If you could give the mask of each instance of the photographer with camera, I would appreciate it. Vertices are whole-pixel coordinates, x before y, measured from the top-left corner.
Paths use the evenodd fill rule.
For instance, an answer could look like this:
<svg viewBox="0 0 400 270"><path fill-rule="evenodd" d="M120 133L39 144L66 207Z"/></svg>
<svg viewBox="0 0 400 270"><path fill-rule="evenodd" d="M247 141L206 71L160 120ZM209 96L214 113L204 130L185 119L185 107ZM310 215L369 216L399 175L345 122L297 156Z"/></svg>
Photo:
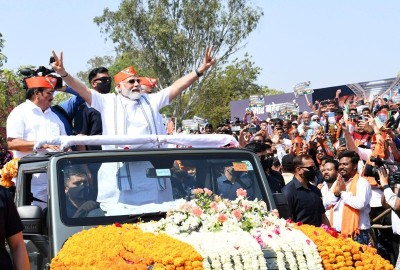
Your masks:
<svg viewBox="0 0 400 270"><path fill-rule="evenodd" d="M387 169L383 165L378 170L380 182L383 188L384 195L382 198L382 203L383 207L392 209L391 214L391 220L393 235L391 239L392 244L394 253L396 258L397 258L396 269L399 269L400 265L399 254L400 227L400 216L399 218L400 210L400 199L399 184L395 184L394 186L389 185L389 174Z"/></svg>

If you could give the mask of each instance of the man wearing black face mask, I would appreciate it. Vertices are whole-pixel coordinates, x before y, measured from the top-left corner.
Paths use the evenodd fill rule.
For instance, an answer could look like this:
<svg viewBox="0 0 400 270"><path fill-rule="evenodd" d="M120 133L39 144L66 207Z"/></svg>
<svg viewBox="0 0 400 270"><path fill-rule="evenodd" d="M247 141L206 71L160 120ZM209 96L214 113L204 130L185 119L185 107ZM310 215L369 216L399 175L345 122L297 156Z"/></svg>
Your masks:
<svg viewBox="0 0 400 270"><path fill-rule="evenodd" d="M285 195L288 201L289 209L291 213L290 217L293 221L313 225L318 227L322 224L330 225L325 213L325 209L323 205L321 191L316 187L310 183L316 177L316 166L311 156L307 155L300 155L295 157L293 161L294 170L294 175L293 180L289 182L286 186L282 188L282 191Z"/></svg>
<svg viewBox="0 0 400 270"><path fill-rule="evenodd" d="M83 167L79 166L72 166L66 168L64 172L64 183L66 198L66 203L67 215L74 218L79 217L86 216L90 211L99 207L99 204L93 201L89 200L90 193L91 191L89 185L88 177L86 171Z"/></svg>
<svg viewBox="0 0 400 270"><path fill-rule="evenodd" d="M74 135L102 135L102 122L100 113L96 109L90 108L84 103L79 107L74 119ZM111 78L108 71L105 67L100 67L94 69L90 71L88 78L89 82L93 88L93 89L102 94L108 94L111 89ZM101 146L77 146L77 149L81 151L90 150L102 150Z"/></svg>

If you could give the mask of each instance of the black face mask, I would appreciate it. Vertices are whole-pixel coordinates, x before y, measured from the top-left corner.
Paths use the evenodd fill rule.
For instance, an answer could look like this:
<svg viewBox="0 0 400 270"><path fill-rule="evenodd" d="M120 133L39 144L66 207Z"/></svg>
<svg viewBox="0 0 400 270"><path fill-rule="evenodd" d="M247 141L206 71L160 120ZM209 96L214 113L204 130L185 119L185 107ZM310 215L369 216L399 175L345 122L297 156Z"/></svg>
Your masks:
<svg viewBox="0 0 400 270"><path fill-rule="evenodd" d="M308 171L304 170L303 174L305 178L309 181L314 181L315 177L317 173L317 171L313 169L308 169Z"/></svg>
<svg viewBox="0 0 400 270"><path fill-rule="evenodd" d="M98 82L96 88L96 89L99 93L106 94L110 92L111 88L111 83L110 81L107 81L103 82Z"/></svg>
<svg viewBox="0 0 400 270"><path fill-rule="evenodd" d="M89 187L85 185L79 185L79 186L71 188L69 188L68 193L69 197L73 200L87 200L89 195Z"/></svg>

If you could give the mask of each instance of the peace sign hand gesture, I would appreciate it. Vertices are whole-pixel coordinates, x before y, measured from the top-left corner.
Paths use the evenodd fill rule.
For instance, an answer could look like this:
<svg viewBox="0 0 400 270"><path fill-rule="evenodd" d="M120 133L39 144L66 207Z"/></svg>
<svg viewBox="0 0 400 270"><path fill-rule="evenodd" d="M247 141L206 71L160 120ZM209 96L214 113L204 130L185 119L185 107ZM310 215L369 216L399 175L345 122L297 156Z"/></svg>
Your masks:
<svg viewBox="0 0 400 270"><path fill-rule="evenodd" d="M54 51L52 51L52 55L53 55L55 61L51 63L51 65L56 72L62 77L64 77L68 76L68 74L65 70L64 66L63 65L63 52L60 52L60 56L58 57Z"/></svg>
<svg viewBox="0 0 400 270"><path fill-rule="evenodd" d="M202 73L206 71L212 66L215 64L216 60L216 59L212 57L212 53L213 49L212 47L208 47L207 49L206 47L205 55L202 62L201 66L198 68L198 72Z"/></svg>

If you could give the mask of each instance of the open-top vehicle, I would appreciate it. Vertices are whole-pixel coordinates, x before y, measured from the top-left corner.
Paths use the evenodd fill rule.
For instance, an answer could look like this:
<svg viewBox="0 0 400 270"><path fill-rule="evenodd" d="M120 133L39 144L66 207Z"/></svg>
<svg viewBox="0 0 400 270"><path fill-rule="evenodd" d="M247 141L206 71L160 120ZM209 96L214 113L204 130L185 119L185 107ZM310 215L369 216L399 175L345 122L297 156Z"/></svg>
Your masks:
<svg viewBox="0 0 400 270"><path fill-rule="evenodd" d="M258 156L249 150L233 148L218 148L236 141L227 135L216 136L198 135L196 140L184 135L179 138L172 136L156 136L144 138L119 138L120 149L129 148L122 145L132 145L139 141L137 145L150 144L157 147L170 143L175 144L179 141L184 142L186 146L204 146L208 148L168 148L134 149L82 152L72 152L37 154L20 159L16 188L15 202L25 227L23 234L28 251L32 269L49 269L51 260L60 250L67 239L77 232L100 225L106 225L116 223L133 223L139 221L159 220L164 217L169 209L174 209L180 201L191 199L192 190L198 188L206 188L225 197L237 196L235 192L238 187L245 189L249 198L263 200L269 210L278 209L284 217L286 204L282 194L272 194ZM31 196L32 175L39 173L46 173L48 178L48 200L42 208L36 205L35 198ZM90 140L79 138L58 138L51 141L66 147L76 144L103 144L110 139L96 136ZM224 176L225 172L234 175L238 180L232 190L227 190ZM271 250L265 250L268 269L276 268L275 255ZM75 181L75 185L70 185L70 179ZM47 141L37 143L37 148L43 143ZM211 144L218 147L211 148Z"/></svg>

